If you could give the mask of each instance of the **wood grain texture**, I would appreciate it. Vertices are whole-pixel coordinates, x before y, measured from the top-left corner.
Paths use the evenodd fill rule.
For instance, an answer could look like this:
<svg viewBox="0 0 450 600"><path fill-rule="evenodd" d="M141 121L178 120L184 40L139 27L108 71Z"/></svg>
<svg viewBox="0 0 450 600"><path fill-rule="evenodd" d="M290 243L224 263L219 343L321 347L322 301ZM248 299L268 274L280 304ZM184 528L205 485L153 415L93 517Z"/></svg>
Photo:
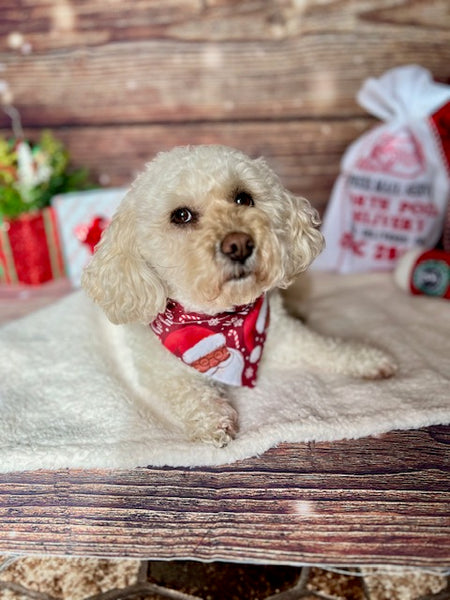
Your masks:
<svg viewBox="0 0 450 600"><path fill-rule="evenodd" d="M434 427L417 431L395 432L376 438L317 444L285 444L259 457L219 468L195 469L138 469L131 471L49 471L0 475L0 552L103 556L127 556L141 558L184 558L269 563L319 563L339 565L374 564L399 564L415 566L442 566L450 564L448 448L450 431L448 427Z"/></svg>
<svg viewBox="0 0 450 600"><path fill-rule="evenodd" d="M342 116L361 116L364 111L355 103L355 95L364 79L370 75L380 75L385 69L397 65L419 62L441 77L450 77L450 61L449 36L439 30L426 30L425 39L411 39L410 34L401 44L397 38L380 39L379 32L361 34L349 33L338 36L334 33L284 40L268 45L262 42L230 42L222 44L165 40L133 41L125 44L113 43L107 45L23 56L10 56L5 60L0 54L0 61L6 65L4 76L11 86L25 125L52 126L83 124L142 123L161 121L176 121L266 119ZM4 127L8 120L2 118L1 123Z"/></svg>
<svg viewBox="0 0 450 600"><path fill-rule="evenodd" d="M36 51L75 47L84 44L92 46L113 42L154 38L194 41L274 41L306 34L319 34L330 31L338 33L361 28L363 32L374 26L446 29L450 20L450 13L447 0L369 0L365 3L348 0L305 0L299 3L288 0L254 0L250 1L234 0L135 0L132 4L111 0L107 3L96 0L59 1L51 0L22 0L19 5L15 0L3 0L0 10L2 38L0 48L6 50L12 47L7 35L19 30Z"/></svg>
<svg viewBox="0 0 450 600"><path fill-rule="evenodd" d="M280 121L229 123L162 124L101 127L97 126L72 128L63 128L58 131L58 138L70 147L72 161L75 166L88 165L93 179L106 185L129 185L134 178L157 153L179 144L223 144L239 148L253 157L264 156L288 189L309 199L318 209L323 210L327 202L335 179L338 173L341 156L348 144L371 126L373 121L361 118L348 120L308 121ZM28 129L28 133L31 138L34 132Z"/></svg>
<svg viewBox="0 0 450 600"><path fill-rule="evenodd" d="M85 164L104 185L127 185L157 151L185 143L227 143L255 155L265 155L290 189L311 199L321 211L327 202L345 147L374 122L357 104L354 96L364 80L400 64L415 63L428 67L437 78L450 79L450 14L447 0L369 0L363 3L346 0L273 0L168 0L109 1L91 0L4 0L0 5L0 77L8 82L28 134L35 138L40 129L51 126L67 145L76 165ZM9 119L0 112L0 129L9 127Z"/></svg>
<svg viewBox="0 0 450 600"><path fill-rule="evenodd" d="M343 0L292 2L281 0L274 2L200 2L189 0L122 2L50 1L13 3L9 0L0 7L3 39L0 57L2 75L9 83L25 124L34 126L200 120L272 119L337 116L346 117L364 114L353 99L364 78L400 64L420 63L439 77L450 77L450 20L447 0L406 0L400 1L374 0L364 4Z"/></svg>

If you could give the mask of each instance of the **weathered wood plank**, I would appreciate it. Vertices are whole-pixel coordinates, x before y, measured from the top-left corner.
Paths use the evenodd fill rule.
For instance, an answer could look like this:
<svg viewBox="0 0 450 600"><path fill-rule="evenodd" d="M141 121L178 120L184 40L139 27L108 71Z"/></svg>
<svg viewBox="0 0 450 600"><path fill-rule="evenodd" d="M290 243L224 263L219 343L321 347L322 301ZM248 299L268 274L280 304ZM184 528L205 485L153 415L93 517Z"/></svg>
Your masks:
<svg viewBox="0 0 450 600"><path fill-rule="evenodd" d="M0 285L0 325L8 321L19 318L55 302L72 290L71 285L68 279L63 278L38 286L14 285Z"/></svg>
<svg viewBox="0 0 450 600"><path fill-rule="evenodd" d="M447 0L377 0L361 3L344 0L331 0L295 2L288 0L251 0L214 0L201 2L197 0L141 0L103 3L99 0L77 0L69 3L56 0L26 0L18 3L14 0L3 0L0 9L0 50L21 49L11 33L21 33L24 44L29 44L31 50L41 52L57 49L97 45L120 41L159 39L170 39L184 41L220 42L233 40L271 42L306 34L319 34L332 31L336 33L360 30L363 35L367 30L377 28L381 33L396 32L400 29L409 28L414 36L420 36L420 29L444 30L449 27L450 15Z"/></svg>
<svg viewBox="0 0 450 600"><path fill-rule="evenodd" d="M259 457L219 468L195 469L138 469L131 471L47 471L0 475L0 552L38 553L82 555L175 558L191 557L200 560L233 560L286 563L365 564L402 564L422 566L441 566L450 562L449 457L450 427L433 427L417 431L395 432L375 438L319 444L285 444Z"/></svg>
<svg viewBox="0 0 450 600"><path fill-rule="evenodd" d="M333 184L338 173L340 160L348 144L373 125L375 121L360 118L342 121L338 120L318 121L281 121L226 123L199 123L152 125L140 125L117 127L87 127L65 128L54 130L56 135L69 149L74 166L88 166L93 178L107 186L128 185L134 178L157 153L177 145L194 144L223 144L236 147L253 156L264 156L278 174L288 189L311 200L321 212L328 201ZM29 138L38 137L39 133L28 129ZM3 135L9 134L4 129Z"/></svg>
<svg viewBox="0 0 450 600"><path fill-rule="evenodd" d="M445 25L449 5L443 0L372 1L363 5L345 0L293 3L284 0L251 2L175 0L165 3L149 0L103 4L99 0L62 3L50 0L17 3L7 0L0 7L0 27L5 35L0 60L3 78L8 81L25 124L38 128L74 126L61 132L77 164L87 165L106 185L126 185L157 151L182 143L224 143L240 147L251 154L265 155L280 174L287 187L310 198L320 210L325 205L338 170L339 159L347 146L370 122L355 102L355 94L365 76L378 74L395 64L414 61L429 67L440 78L450 77L450 34ZM0 125L7 127L10 121L0 113Z"/></svg>
<svg viewBox="0 0 450 600"><path fill-rule="evenodd" d="M407 29L403 40L400 36L383 38L376 32L341 34L329 33L286 40L271 44L256 42L212 44L158 40L106 45L45 54L13 55L0 54L0 63L4 64L3 77L8 81L25 125L61 125L203 120L268 119L335 116L346 117L364 114L355 101L355 95L363 80L369 75L377 75L395 64L419 62L440 77L450 77L450 35L445 31L426 30L423 38L415 39Z"/></svg>
<svg viewBox="0 0 450 600"><path fill-rule="evenodd" d="M426 4L420 0L411 0L398 3L391 2L383 6L381 2L379 6L363 12L360 18L376 23L388 23L393 25L397 25L448 30L450 27L450 4L445 0L429 0Z"/></svg>

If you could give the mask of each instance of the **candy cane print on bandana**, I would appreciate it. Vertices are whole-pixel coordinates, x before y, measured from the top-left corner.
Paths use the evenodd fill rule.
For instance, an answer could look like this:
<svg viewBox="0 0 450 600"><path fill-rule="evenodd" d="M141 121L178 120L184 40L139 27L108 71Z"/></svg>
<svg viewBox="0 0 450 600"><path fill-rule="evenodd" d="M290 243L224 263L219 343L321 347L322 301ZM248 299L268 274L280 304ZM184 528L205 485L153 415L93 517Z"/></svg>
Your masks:
<svg viewBox="0 0 450 600"><path fill-rule="evenodd" d="M185 311L182 305L172 300L168 301L165 312L159 314L150 326L165 347L186 364L203 374L222 383L237 386L255 387L258 367L262 355L269 319L269 306L267 297L263 295L253 303L238 307L233 312L224 312L213 315Z"/></svg>

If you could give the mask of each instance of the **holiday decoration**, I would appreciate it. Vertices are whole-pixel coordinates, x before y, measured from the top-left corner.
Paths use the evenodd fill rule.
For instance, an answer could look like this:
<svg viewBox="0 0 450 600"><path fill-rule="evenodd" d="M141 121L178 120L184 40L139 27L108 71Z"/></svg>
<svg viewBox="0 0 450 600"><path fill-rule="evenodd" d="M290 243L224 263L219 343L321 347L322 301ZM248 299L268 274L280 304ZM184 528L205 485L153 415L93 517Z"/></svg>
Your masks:
<svg viewBox="0 0 450 600"><path fill-rule="evenodd" d="M49 207L41 210L26 213L19 218L10 221L4 220L0 227L0 282L11 284L14 283L37 284L63 276L65 272L57 226L54 211Z"/></svg>
<svg viewBox="0 0 450 600"><path fill-rule="evenodd" d="M0 139L0 282L12 283L38 284L64 275L64 268L54 211L50 205L54 194L89 187L86 171L82 169L74 170L69 169L69 156L62 144L54 138L50 132L44 132L38 143L34 144L22 137L8 140Z"/></svg>
<svg viewBox="0 0 450 600"><path fill-rule="evenodd" d="M67 275L75 287L79 286L83 268L89 260L104 230L108 225L116 209L126 192L126 188L112 188L104 190L100 189L58 195L53 198L52 203L58 223Z"/></svg>
<svg viewBox="0 0 450 600"><path fill-rule="evenodd" d="M322 231L326 240L326 248L313 265L315 269L355 272L375 270L392 270L400 257L410 249L418 247L424 249L434 247L442 236L450 190L450 86L434 82L429 71L414 65L392 69L378 79L367 79L358 95L360 105L385 122L364 135L350 146L343 157L340 176L336 182L324 219Z"/></svg>
<svg viewBox="0 0 450 600"><path fill-rule="evenodd" d="M75 190L86 189L93 186L88 184L87 173L84 169L69 170L69 156L64 147L50 132L46 131L42 135L38 143L34 144L24 139L0 140L0 213L4 218L13 219L30 212L40 210L50 205L51 200L54 195Z"/></svg>
<svg viewBox="0 0 450 600"><path fill-rule="evenodd" d="M414 249L404 254L396 265L394 276L396 283L403 289L415 295L425 295L443 298L450 300L450 253L440 250L435 249L424 251L421 249Z"/></svg>
<svg viewBox="0 0 450 600"><path fill-rule="evenodd" d="M103 232L110 222L106 218L99 216L95 216L91 223L80 225L75 228L75 233L80 242L88 246L90 253L93 254L96 246L100 239Z"/></svg>

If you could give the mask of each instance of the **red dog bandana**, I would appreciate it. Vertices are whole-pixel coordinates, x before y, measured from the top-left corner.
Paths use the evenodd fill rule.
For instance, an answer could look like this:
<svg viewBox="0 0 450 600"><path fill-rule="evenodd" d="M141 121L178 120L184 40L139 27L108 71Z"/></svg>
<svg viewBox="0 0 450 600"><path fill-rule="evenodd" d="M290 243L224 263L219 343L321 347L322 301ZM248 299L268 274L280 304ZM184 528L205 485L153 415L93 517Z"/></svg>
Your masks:
<svg viewBox="0 0 450 600"><path fill-rule="evenodd" d="M254 303L236 308L234 311L210 315L187 311L178 303L169 299L165 312L159 314L150 326L166 348L185 363L202 373L222 383L238 386L255 387L257 372L264 345L269 318L269 308L266 296L261 296Z"/></svg>

